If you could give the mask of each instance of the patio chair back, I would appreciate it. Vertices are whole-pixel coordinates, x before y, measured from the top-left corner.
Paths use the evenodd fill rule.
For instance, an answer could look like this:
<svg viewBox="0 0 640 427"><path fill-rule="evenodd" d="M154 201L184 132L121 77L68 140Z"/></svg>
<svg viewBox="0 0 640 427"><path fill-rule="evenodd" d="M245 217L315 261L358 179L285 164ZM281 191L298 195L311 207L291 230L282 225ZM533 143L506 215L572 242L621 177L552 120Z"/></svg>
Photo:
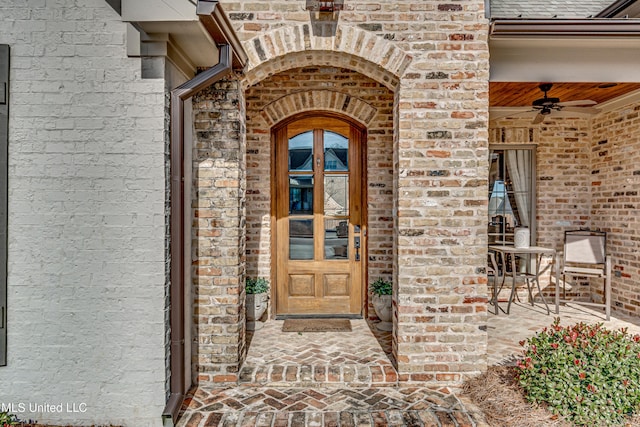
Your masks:
<svg viewBox="0 0 640 427"><path fill-rule="evenodd" d="M610 320L611 302L611 257L606 255L606 232L583 230L565 231L565 239L562 265L556 266L556 290L555 295L556 311L559 315L559 303L574 303L604 308L606 320ZM602 302L582 301L566 299L566 276L581 277L590 277L604 279ZM560 292L561 276L563 285Z"/></svg>
<svg viewBox="0 0 640 427"><path fill-rule="evenodd" d="M565 265L569 263L594 264L604 264L606 256L605 252L606 244L606 233L602 232L586 230L565 231L564 256Z"/></svg>

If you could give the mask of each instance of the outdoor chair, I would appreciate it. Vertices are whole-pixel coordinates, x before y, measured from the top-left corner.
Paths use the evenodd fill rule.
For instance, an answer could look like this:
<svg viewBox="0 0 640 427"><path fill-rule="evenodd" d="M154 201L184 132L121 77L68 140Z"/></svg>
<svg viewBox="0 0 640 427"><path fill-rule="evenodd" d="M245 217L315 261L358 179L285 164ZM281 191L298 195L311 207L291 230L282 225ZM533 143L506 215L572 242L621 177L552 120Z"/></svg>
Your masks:
<svg viewBox="0 0 640 427"><path fill-rule="evenodd" d="M605 309L606 320L610 320L611 304L611 259L606 254L606 232L583 230L565 231L564 252L558 255L556 273L556 289L555 296L556 314L559 314L559 303L572 303L603 308ZM598 278L604 281L604 299L602 303L593 302L593 296L589 302L572 299L566 299L566 276L576 278ZM560 277L562 277L562 298L560 294ZM562 262L558 263L561 258Z"/></svg>

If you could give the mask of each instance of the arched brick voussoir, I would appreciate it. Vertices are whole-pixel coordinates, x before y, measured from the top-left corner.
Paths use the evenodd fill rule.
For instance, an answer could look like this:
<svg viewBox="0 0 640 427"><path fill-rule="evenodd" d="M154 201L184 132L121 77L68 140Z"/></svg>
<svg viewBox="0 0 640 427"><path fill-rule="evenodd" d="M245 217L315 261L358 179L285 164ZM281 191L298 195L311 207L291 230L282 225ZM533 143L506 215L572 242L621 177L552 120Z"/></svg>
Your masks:
<svg viewBox="0 0 640 427"><path fill-rule="evenodd" d="M270 76L291 68L312 65L329 65L343 67L357 71L377 81L392 90L396 88L400 78L411 62L413 58L393 43L370 32L348 25L338 25L335 36L329 38L313 36L309 23L281 27L242 42L249 59L244 81L246 88Z"/></svg>
<svg viewBox="0 0 640 427"><path fill-rule="evenodd" d="M262 109L261 114L267 123L271 126L288 117L301 112L321 110L337 112L344 114L360 122L367 126L377 113L377 109L365 101L342 92L330 90L310 90L308 91L300 91L286 95L274 101L267 105Z"/></svg>

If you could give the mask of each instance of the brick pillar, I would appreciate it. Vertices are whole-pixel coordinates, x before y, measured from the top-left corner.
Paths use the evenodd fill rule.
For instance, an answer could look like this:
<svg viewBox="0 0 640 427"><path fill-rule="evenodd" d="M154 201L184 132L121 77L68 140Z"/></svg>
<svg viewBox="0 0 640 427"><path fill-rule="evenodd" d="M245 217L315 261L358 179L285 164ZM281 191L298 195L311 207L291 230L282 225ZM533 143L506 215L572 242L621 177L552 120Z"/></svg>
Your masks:
<svg viewBox="0 0 640 427"><path fill-rule="evenodd" d="M196 134L193 150L193 244L194 346L194 372L198 372L198 383L223 383L236 382L241 364L245 356L245 305L244 300L245 248L245 203L246 171L245 166L246 140L245 105L243 93L238 80L231 78L216 83L195 96L193 100L194 121Z"/></svg>
<svg viewBox="0 0 640 427"><path fill-rule="evenodd" d="M429 12L431 5L425 2L414 5L416 9L425 10L427 20L439 25L441 42L415 44L413 53L414 59L401 80L396 96L395 140L394 145L396 226L395 290L396 329L393 342L400 381L437 387L459 386L465 379L486 369L486 324L487 288L486 284L488 143L487 138L488 94L488 74L486 26L482 21L480 1L438 4L438 13Z"/></svg>
<svg viewBox="0 0 640 427"><path fill-rule="evenodd" d="M460 385L465 378L486 368L486 313L487 299L486 276L486 207L487 143L485 130L477 132L472 121L446 118L458 111L450 110L443 120L428 120L428 126L416 128L416 119L423 116L432 103L423 99L425 91L403 86L399 93L399 111L396 189L397 222L396 231L396 292L397 328L393 343L400 381L439 387Z"/></svg>

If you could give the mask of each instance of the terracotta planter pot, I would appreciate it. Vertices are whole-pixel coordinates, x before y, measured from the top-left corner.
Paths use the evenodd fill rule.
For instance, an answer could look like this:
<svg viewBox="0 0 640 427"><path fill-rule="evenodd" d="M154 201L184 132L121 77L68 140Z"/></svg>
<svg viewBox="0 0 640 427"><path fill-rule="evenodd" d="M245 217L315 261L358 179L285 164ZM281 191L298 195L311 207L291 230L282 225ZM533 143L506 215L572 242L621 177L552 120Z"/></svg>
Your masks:
<svg viewBox="0 0 640 427"><path fill-rule="evenodd" d="M377 316L382 322L376 326L379 330L388 331L392 330L393 327L391 322L392 318L392 295L380 295L374 294L372 298L372 303Z"/></svg>

